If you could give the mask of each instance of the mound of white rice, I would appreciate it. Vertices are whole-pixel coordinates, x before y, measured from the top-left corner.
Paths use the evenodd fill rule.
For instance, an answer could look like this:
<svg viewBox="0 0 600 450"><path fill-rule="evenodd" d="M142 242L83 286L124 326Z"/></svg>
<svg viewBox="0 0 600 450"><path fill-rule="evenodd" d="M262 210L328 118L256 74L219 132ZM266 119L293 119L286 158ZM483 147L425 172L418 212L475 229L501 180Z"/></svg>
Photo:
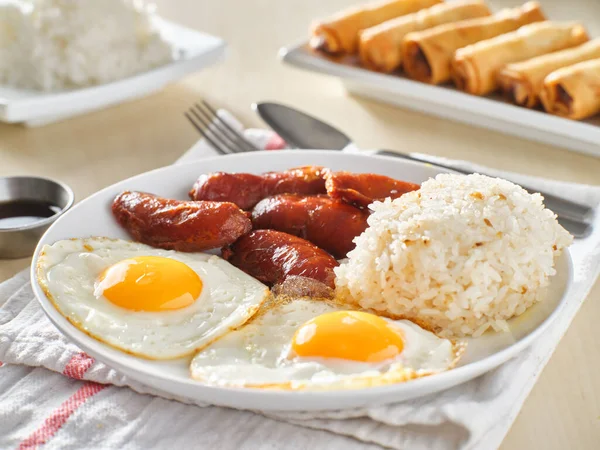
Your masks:
<svg viewBox="0 0 600 450"><path fill-rule="evenodd" d="M162 38L156 27L153 10L137 0L13 0L0 6L0 83L25 88L48 91L74 88L110 82L162 65L173 59L173 49Z"/></svg>
<svg viewBox="0 0 600 450"><path fill-rule="evenodd" d="M531 195L513 183L480 175L459 175L443 174L425 182L420 189L393 201L376 202L370 206L373 211L366 231L355 240L357 247L348 254L348 261L336 268L336 284L341 295L347 296L363 308L420 321L427 324L443 335L451 337L478 336L488 329L507 330L506 320L521 314L534 303L542 300L544 288L555 273L555 257L572 242L572 236L557 223L555 214L544 208L540 194Z"/></svg>

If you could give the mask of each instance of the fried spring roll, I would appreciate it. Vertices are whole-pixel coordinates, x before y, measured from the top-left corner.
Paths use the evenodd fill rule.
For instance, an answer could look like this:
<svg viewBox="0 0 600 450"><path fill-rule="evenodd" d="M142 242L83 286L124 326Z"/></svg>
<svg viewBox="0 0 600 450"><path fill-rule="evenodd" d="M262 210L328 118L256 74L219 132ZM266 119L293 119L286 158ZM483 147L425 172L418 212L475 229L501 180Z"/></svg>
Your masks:
<svg viewBox="0 0 600 450"><path fill-rule="evenodd" d="M456 50L479 41L492 38L515 30L524 25L545 20L544 16L537 2L529 2L518 8L503 10L492 16L442 25L423 31L410 33L405 36L402 46L402 57L404 70L413 79L433 84L440 84L450 80L451 61Z"/></svg>
<svg viewBox="0 0 600 450"><path fill-rule="evenodd" d="M559 69L546 77L540 96L544 107L549 113L573 119L582 119L600 113L600 59L594 59Z"/></svg>
<svg viewBox="0 0 600 450"><path fill-rule="evenodd" d="M314 22L311 28L311 37L310 45L314 48L331 54L356 53L358 46L358 35L361 30L372 27L376 25L399 16L409 14L442 2L443 0L388 0L384 2L374 2L361 7L356 7L345 10L329 18Z"/></svg>
<svg viewBox="0 0 600 450"><path fill-rule="evenodd" d="M456 51L452 64L452 77L457 87L462 90L475 95L486 95L498 89L498 75L501 69L507 64L526 60L534 57L579 45L589 40L585 27L577 23L558 23L549 21L527 25L513 32L509 33L462 48Z"/></svg>
<svg viewBox="0 0 600 450"><path fill-rule="evenodd" d="M545 78L551 73L561 68L573 65L588 60L600 58L600 37L582 45L572 48L540 56L519 63L509 64L502 69L498 77L498 82L506 97L519 105L531 108L536 107L539 103L539 96L543 86Z"/></svg>
<svg viewBox="0 0 600 450"><path fill-rule="evenodd" d="M402 53L401 48L404 37L411 32L423 30L447 23L491 15L489 8L481 0L470 0L449 3L439 4L421 11L396 18L367 29L360 33L359 48L359 53L362 64L370 69L389 73L400 67L402 63Z"/></svg>

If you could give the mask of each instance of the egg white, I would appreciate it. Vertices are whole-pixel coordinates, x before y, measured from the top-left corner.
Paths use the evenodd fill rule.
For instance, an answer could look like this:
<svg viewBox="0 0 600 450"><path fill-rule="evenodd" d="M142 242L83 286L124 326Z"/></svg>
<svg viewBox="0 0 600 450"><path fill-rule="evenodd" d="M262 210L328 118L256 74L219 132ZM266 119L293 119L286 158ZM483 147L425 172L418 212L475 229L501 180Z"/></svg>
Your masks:
<svg viewBox="0 0 600 450"><path fill-rule="evenodd" d="M213 385L244 387L287 389L326 389L353 388L396 383L448 370L454 366L464 350L463 344L455 344L447 339L443 339L407 320L389 321L391 325L400 329L404 336L404 349L396 359L378 363L366 363L339 359L288 357L293 337L297 329L310 319L325 313L348 309L321 301L300 299L287 303L273 306L260 313L243 327L228 334L196 355L190 365L191 378Z"/></svg>
<svg viewBox="0 0 600 450"><path fill-rule="evenodd" d="M158 249L134 242L104 238L85 238L59 241L42 249L36 268L38 281L47 296L59 312L78 328L93 337L125 352L149 359L173 359L192 354L201 349L231 330L241 326L256 313L269 294L267 287L217 256L199 253L184 253ZM157 312L134 311L115 305L102 296L96 297L94 293L94 285L99 275L108 267L120 261L137 256L158 256L170 258L184 263L197 273L203 284L202 292L196 301L189 306L177 310Z"/></svg>

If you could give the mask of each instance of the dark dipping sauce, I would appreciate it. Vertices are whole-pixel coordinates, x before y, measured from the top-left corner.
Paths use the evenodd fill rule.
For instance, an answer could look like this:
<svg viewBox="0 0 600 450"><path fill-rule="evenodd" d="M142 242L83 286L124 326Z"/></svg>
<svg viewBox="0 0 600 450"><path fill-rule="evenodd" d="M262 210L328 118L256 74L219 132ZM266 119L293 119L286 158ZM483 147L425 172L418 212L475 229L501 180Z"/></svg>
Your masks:
<svg viewBox="0 0 600 450"><path fill-rule="evenodd" d="M47 202L36 200L15 200L17 201L0 202L0 230L5 229L17 228L30 225L34 223L51 217L61 211L61 208L53 204Z"/></svg>

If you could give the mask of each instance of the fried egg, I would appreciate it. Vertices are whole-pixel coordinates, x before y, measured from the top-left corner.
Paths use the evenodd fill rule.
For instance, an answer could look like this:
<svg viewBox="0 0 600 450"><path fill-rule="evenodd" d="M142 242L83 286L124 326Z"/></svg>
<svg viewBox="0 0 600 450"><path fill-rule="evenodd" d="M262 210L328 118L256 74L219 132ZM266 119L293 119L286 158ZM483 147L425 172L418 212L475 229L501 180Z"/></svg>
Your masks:
<svg viewBox="0 0 600 450"><path fill-rule="evenodd" d="M133 242L103 238L88 238L59 241L42 249L37 264L37 277L40 285L57 310L75 326L89 335L111 346L131 354L150 359L172 359L192 354L201 349L231 330L242 325L256 313L269 294L267 287L217 256L199 253L184 253L159 249Z"/></svg>
<svg viewBox="0 0 600 450"><path fill-rule="evenodd" d="M339 306L322 301L298 299L293 301L268 307L243 327L226 335L196 355L190 365L191 377L207 384L225 386L284 389L347 389L396 383L448 370L454 366L464 350L464 344L457 344L441 338L409 321L403 320L392 321L366 312L346 310Z"/></svg>

